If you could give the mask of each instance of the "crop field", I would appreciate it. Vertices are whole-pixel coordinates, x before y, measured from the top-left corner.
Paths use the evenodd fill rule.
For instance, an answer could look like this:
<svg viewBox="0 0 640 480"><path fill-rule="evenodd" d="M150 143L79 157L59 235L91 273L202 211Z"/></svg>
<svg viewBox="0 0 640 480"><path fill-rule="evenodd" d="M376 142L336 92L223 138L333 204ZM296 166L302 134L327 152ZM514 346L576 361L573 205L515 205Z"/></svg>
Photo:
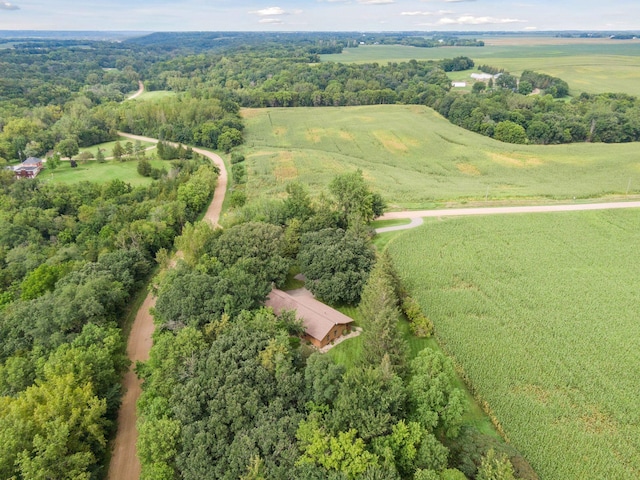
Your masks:
<svg viewBox="0 0 640 480"><path fill-rule="evenodd" d="M505 144L454 126L431 109L419 106L380 105L382 106L273 109L246 109L242 111L246 122L244 153L247 158L249 201L263 196L271 198L283 195L285 184L295 179L309 185L312 193L323 189L336 174L360 168L374 189L380 192L392 208L430 208L450 202L533 200L543 202L553 198L563 200L640 193L640 169L637 144L580 144L549 146L525 146Z"/></svg>
<svg viewBox="0 0 640 480"><path fill-rule="evenodd" d="M478 395L488 402L511 442L526 456L542 480L640 479L640 376L640 323L638 319L638 293L640 289L640 258L634 248L640 244L640 210L533 214L432 220L395 238L387 247L416 299L435 324L438 340L462 368Z"/></svg>
<svg viewBox="0 0 640 480"><path fill-rule="evenodd" d="M382 45L374 46L363 46L345 50L343 54L323 55L322 60L348 63L385 62L400 62L412 59L421 60L438 60L462 55L474 59L476 65L487 64L505 69L518 76L525 68L559 77L568 82L573 96L583 92L593 93L614 92L621 92L640 96L640 41L618 41L598 39L587 40L579 39L557 39L543 38L527 38L504 39L485 39L486 47L458 47L424 48ZM466 72L467 79L471 72ZM454 74L453 79L460 79Z"/></svg>
<svg viewBox="0 0 640 480"><path fill-rule="evenodd" d="M115 179L119 179L131 184L133 186L151 183L152 179L148 177L141 176L137 171L137 161L133 160L122 162L111 160L101 164L91 160L85 164L79 163L77 168L71 168L69 162L63 161L53 173L45 168L38 177L43 181L49 180L62 183L74 183L82 181L107 182ZM166 167L168 171L170 167L169 162L158 160L150 160L151 165L155 168L159 168Z"/></svg>

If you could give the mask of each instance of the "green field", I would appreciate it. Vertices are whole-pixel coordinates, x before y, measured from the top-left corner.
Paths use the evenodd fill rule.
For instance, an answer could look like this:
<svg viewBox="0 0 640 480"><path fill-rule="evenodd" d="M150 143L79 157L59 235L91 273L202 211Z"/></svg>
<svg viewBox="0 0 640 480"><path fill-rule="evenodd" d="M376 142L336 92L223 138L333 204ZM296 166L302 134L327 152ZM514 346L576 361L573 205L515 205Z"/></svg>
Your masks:
<svg viewBox="0 0 640 480"><path fill-rule="evenodd" d="M155 91L149 91L145 90L141 95L131 100L154 100L171 96L174 96L176 93L172 91L161 90Z"/></svg>
<svg viewBox="0 0 640 480"><path fill-rule="evenodd" d="M621 92L640 96L640 44L636 41L631 42L594 40L568 44L540 44L538 39L532 39L531 43L509 44L489 44L484 47L461 47L421 48L402 46L361 46L357 48L345 49L343 54L323 55L322 60L348 63L385 62L400 62L412 59L421 60L437 60L459 56L467 56L475 60L476 65L487 64L505 69L518 76L525 68L559 77L568 82L573 96L583 92L595 93L610 92ZM456 73L451 79L461 79ZM466 72L466 78L473 72Z"/></svg>
<svg viewBox="0 0 640 480"><path fill-rule="evenodd" d="M489 403L511 442L526 456L542 480L570 479L640 479L640 324L638 320L638 293L640 289L640 257L634 251L640 240L640 211L581 212L465 218L430 221L423 226L400 235L387 246L411 291L435 324L438 340L462 367L481 398Z"/></svg>
<svg viewBox="0 0 640 480"><path fill-rule="evenodd" d="M153 182L151 178L141 176L137 171L137 161L131 160L124 162L109 160L102 164L92 161L87 162L86 164L78 163L77 168L71 168L69 162L63 161L53 173L45 168L38 177L43 181L51 180L56 182L65 183L74 183L82 181L86 181L107 182L116 179L120 179L134 186L146 184ZM161 160L150 160L151 165L156 168L170 168L169 163Z"/></svg>
<svg viewBox="0 0 640 480"><path fill-rule="evenodd" d="M297 179L309 185L312 193L323 189L337 173L361 168L375 190L380 191L392 208L430 208L450 202L537 200L587 198L640 193L640 161L637 144L581 144L546 146L522 146L502 143L455 126L429 108L418 106L381 105L383 106L273 109L245 109L246 129L244 151L249 172L247 190L251 200L260 195L271 198L281 195L287 182Z"/></svg>

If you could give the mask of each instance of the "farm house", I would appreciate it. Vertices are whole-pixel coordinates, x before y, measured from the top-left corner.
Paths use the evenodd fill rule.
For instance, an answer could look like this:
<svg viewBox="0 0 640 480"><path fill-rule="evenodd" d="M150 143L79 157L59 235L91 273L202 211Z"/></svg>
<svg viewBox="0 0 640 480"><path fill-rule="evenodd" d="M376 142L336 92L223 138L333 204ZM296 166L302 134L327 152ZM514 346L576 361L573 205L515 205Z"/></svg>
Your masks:
<svg viewBox="0 0 640 480"><path fill-rule="evenodd" d="M285 310L295 310L297 319L302 321L305 329L305 339L311 342L316 347L321 348L343 335L344 331L349 331L353 322L351 318L315 299L303 289L299 291L286 292L274 288L270 293L265 305L273 308L274 312L278 314Z"/></svg>
<svg viewBox="0 0 640 480"><path fill-rule="evenodd" d="M43 162L41 159L34 157L29 157L23 162L19 165L13 168L17 178L35 178L42 169L43 167Z"/></svg>

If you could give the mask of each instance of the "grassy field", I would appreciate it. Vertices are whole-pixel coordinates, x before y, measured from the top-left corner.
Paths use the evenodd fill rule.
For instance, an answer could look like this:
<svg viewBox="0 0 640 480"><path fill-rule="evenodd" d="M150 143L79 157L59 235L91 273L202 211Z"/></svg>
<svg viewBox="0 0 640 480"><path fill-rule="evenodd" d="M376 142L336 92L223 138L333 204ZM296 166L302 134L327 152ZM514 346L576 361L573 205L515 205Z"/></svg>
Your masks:
<svg viewBox="0 0 640 480"><path fill-rule="evenodd" d="M312 192L322 190L336 174L361 168L375 190L381 192L392 208L430 208L452 202L535 200L586 198L615 194L640 193L640 169L637 144L606 145L602 144L577 144L558 146L520 146L502 143L457 127L426 107L384 105L359 107L274 109L246 109L242 112L246 122L246 140L243 150L247 158L249 201L260 195L271 198L282 195L287 182L297 179L309 185Z"/></svg>
<svg viewBox="0 0 640 480"><path fill-rule="evenodd" d="M327 55L322 56L323 61L332 61L348 63L385 62L400 62L412 59L423 60L436 60L463 55L474 59L477 65L487 64L502 68L519 75L523 70L528 69L556 76L568 82L572 93L576 95L584 91L589 93L618 92L640 95L640 41L611 41L600 39L553 39L543 38L485 39L486 47L461 47L421 48L402 46L363 46L345 50L343 54ZM462 79L458 74L453 74L452 79ZM468 77L471 72L467 72L464 76Z"/></svg>
<svg viewBox="0 0 640 480"><path fill-rule="evenodd" d="M74 183L82 181L86 181L107 182L116 179L120 179L131 184L133 186L151 183L152 179L148 177L144 177L137 173L137 161L133 160L122 162L110 160L102 164L98 163L94 161L90 161L85 164L79 163L77 168L71 168L69 162L61 162L60 166L52 172L45 168L41 173L38 178L44 181L50 180L63 183ZM157 160L151 160L150 162L154 168L170 167L168 162Z"/></svg>
<svg viewBox="0 0 640 480"><path fill-rule="evenodd" d="M415 297L434 322L439 341L464 370L480 397L488 401L512 443L526 456L542 480L570 479L640 479L640 382L637 371L640 360L640 323L637 318L640 260L633 247L640 244L640 212L630 211L581 212L435 220L397 237L387 246Z"/></svg>
<svg viewBox="0 0 640 480"><path fill-rule="evenodd" d="M163 90L153 91L149 91L145 90L141 95L131 100L153 100L167 97L175 95L175 92Z"/></svg>

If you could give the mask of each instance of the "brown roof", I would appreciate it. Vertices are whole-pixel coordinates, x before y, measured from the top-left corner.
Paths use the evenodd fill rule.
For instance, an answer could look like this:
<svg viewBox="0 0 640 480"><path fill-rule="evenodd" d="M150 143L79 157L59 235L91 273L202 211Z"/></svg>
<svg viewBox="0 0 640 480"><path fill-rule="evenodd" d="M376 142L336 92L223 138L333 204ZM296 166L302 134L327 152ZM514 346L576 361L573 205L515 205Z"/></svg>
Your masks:
<svg viewBox="0 0 640 480"><path fill-rule="evenodd" d="M296 317L302 321L307 334L314 338L321 340L337 325L342 325L352 323L353 319L330 307L314 299L310 293L298 292L295 296L283 291L274 288L264 304L273 308L275 312L279 314L283 310L294 310L297 312Z"/></svg>

